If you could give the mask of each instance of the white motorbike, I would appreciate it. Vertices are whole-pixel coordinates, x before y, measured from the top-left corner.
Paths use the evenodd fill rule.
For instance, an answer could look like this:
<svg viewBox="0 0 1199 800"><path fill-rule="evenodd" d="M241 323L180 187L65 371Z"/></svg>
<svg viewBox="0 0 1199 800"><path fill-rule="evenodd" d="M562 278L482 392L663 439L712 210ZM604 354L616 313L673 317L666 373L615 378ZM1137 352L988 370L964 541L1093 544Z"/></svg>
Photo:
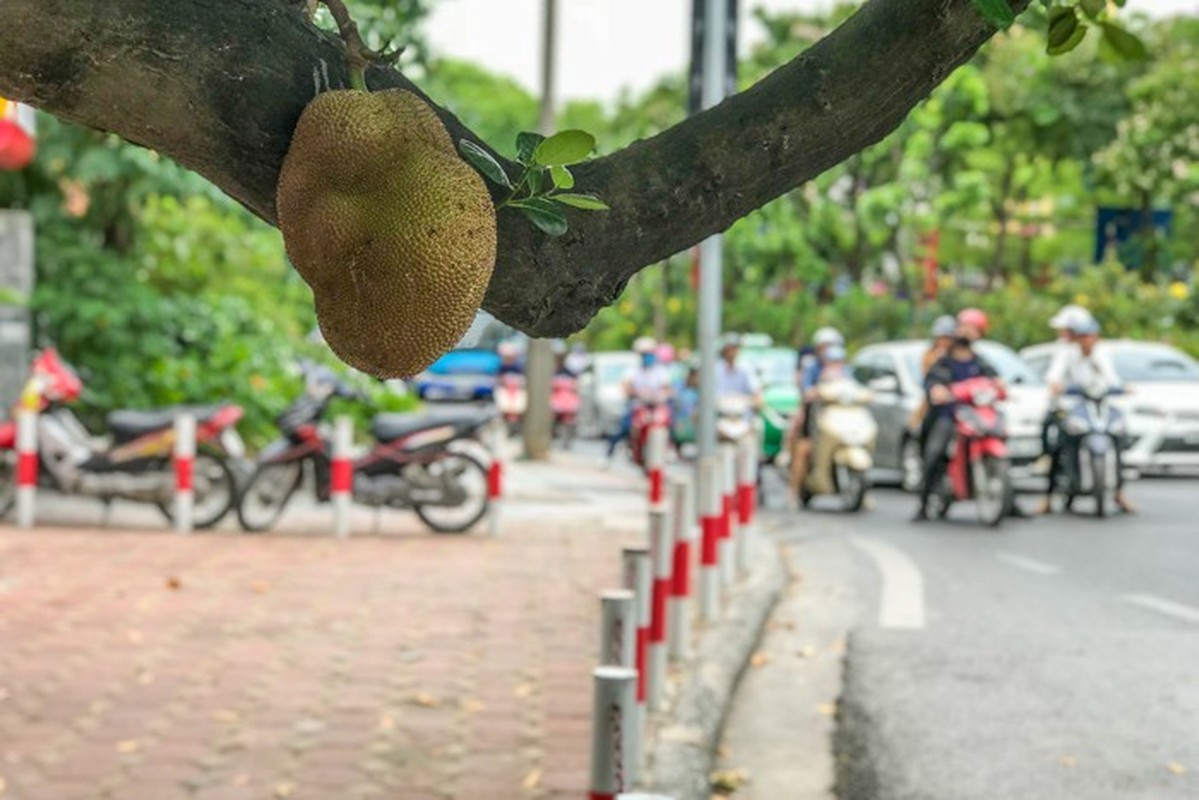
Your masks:
<svg viewBox="0 0 1199 800"><path fill-rule="evenodd" d="M806 479L800 490L800 501L806 507L814 497L824 495L839 497L844 510L854 512L861 510L869 487L868 475L873 466L873 456L878 434L877 425L868 407L872 394L848 377L820 382L816 388L817 400L805 413L816 413L811 465Z"/></svg>
<svg viewBox="0 0 1199 800"><path fill-rule="evenodd" d="M1121 389L1104 386L1076 387L1067 390L1066 397L1075 401L1066 414L1063 425L1067 440L1062 465L1065 471L1066 507L1072 509L1076 497L1087 496L1093 498L1094 515L1103 518L1116 507L1116 494L1120 482L1118 452L1120 440L1127 432L1124 417L1110 402L1112 397L1124 394Z"/></svg>
<svg viewBox="0 0 1199 800"><path fill-rule="evenodd" d="M742 395L727 395L718 397L716 405L717 418L716 425L718 439L722 442L736 443L751 432L753 424L752 403L750 398Z"/></svg>

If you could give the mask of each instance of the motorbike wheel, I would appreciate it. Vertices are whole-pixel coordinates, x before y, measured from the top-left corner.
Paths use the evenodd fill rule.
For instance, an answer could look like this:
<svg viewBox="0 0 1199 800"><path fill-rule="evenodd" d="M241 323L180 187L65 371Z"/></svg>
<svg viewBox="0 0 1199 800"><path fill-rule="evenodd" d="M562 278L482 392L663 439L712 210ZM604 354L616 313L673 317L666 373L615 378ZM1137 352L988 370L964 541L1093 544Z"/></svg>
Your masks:
<svg viewBox="0 0 1199 800"><path fill-rule="evenodd" d="M235 506L237 499L237 491L235 478L229 466L223 458L212 453L198 452L193 463L193 481L194 491L193 526L199 529L206 529L215 526ZM160 502L156 505L168 521L173 523L173 504Z"/></svg>
<svg viewBox="0 0 1199 800"><path fill-rule="evenodd" d="M902 442L900 460L901 482L902 489L907 493L918 493L923 477L923 458L918 440L911 436L906 436Z"/></svg>
<svg viewBox="0 0 1199 800"><path fill-rule="evenodd" d="M1114 484L1108 462L1113 460L1106 454L1091 454L1092 488L1094 503L1094 513L1097 518L1103 518L1109 515L1114 507Z"/></svg>
<svg viewBox="0 0 1199 800"><path fill-rule="evenodd" d="M996 527L1002 522L1011 503L1011 488L1009 470L1006 459L985 456L977 474L981 480L976 480L974 489L980 520L989 527Z"/></svg>
<svg viewBox="0 0 1199 800"><path fill-rule="evenodd" d="M290 499L301 483L303 473L301 461L264 464L256 468L240 495L237 507L237 514L240 525L246 532L261 532L274 526Z"/></svg>
<svg viewBox="0 0 1199 800"><path fill-rule="evenodd" d="M576 434L577 423L572 423L560 422L555 424L555 438L561 443L562 449L569 450Z"/></svg>
<svg viewBox="0 0 1199 800"><path fill-rule="evenodd" d="M8 450L0 453L0 518L8 514L15 502L16 492L16 451Z"/></svg>
<svg viewBox="0 0 1199 800"><path fill-rule="evenodd" d="M463 533L475 525L488 511L490 506L487 471L483 464L471 456L460 453L449 453L443 457L430 463L427 469L432 478L456 482L464 493L463 501L454 506L436 505L415 505L414 509L419 518L437 533Z"/></svg>
<svg viewBox="0 0 1199 800"><path fill-rule="evenodd" d="M868 488L868 480L866 474L861 471L847 467L839 467L837 471L837 478L838 488L843 504L844 510L848 512L857 512L862 509Z"/></svg>

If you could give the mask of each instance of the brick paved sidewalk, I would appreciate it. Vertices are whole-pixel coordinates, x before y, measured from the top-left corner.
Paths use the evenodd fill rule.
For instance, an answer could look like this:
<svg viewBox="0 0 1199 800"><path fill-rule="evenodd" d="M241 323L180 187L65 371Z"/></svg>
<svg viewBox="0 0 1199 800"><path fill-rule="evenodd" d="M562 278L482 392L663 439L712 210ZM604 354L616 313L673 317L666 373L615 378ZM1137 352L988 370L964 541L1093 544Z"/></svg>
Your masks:
<svg viewBox="0 0 1199 800"><path fill-rule="evenodd" d="M225 800L393 798L397 800L502 800L583 798L587 789L590 683L597 633L597 592L618 582L620 546L630 536L598 521L612 510L592 507L580 518L562 494L546 498L544 514L516 514L501 538L431 536L411 520L398 535L356 537L342 541L312 536L203 534L186 537L147 531L0 528L0 799L5 800ZM629 480L582 476L633 507L637 498ZM390 534L402 516L388 516Z"/></svg>

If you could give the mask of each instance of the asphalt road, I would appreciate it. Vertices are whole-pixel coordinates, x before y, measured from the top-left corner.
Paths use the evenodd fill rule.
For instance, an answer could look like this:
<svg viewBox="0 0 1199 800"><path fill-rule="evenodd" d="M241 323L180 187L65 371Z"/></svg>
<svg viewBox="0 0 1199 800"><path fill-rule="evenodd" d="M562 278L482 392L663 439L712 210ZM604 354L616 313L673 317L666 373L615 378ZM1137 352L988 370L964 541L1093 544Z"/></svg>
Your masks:
<svg viewBox="0 0 1199 800"><path fill-rule="evenodd" d="M999 800L1007 798L1199 798L1199 495L1199 481L1160 480L1135 483L1130 492L1141 513L1104 521L1067 515L1008 523L997 531L978 526L966 505L956 509L952 521L919 525L908 522L915 501L895 491L875 491L872 509L857 517L827 512L801 512L788 527L788 555L801 569L834 570L852 585L843 588L852 603L811 613L841 618L850 610L837 731L838 795L848 800ZM772 708L735 709L733 718L769 715Z"/></svg>

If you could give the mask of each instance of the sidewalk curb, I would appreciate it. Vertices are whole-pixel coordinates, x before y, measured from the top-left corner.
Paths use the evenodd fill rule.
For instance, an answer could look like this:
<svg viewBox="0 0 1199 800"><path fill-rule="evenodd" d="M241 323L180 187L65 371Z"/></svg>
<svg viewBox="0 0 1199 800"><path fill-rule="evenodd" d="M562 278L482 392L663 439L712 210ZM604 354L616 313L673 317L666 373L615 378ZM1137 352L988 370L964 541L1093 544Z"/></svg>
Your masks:
<svg viewBox="0 0 1199 800"><path fill-rule="evenodd" d="M760 527L753 560L753 570L748 579L727 597L725 614L718 624L702 632L694 658L683 665L683 674L671 704L659 721L649 758L648 781L653 790L674 800L708 800L712 795L709 779L727 714L741 676L761 638L767 621L780 598L787 581L785 566L779 544L771 535L773 526L766 523Z"/></svg>

